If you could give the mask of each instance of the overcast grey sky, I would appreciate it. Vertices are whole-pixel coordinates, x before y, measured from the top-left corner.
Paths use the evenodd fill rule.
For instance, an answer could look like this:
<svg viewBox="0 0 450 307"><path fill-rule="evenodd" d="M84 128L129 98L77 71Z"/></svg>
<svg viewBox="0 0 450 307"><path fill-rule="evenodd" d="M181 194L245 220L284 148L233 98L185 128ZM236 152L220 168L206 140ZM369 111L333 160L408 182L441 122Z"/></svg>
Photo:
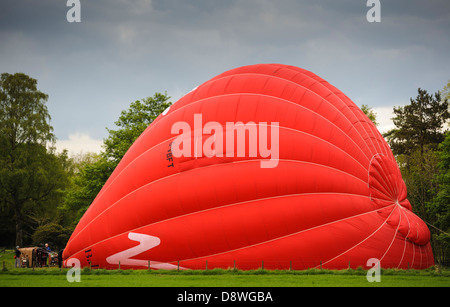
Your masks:
<svg viewBox="0 0 450 307"><path fill-rule="evenodd" d="M408 103L410 97L415 97L419 87L435 92L442 89L450 78L450 0L381 0L381 23L369 23L366 18L367 11L366 0L104 0L81 0L81 23L68 23L66 0L0 0L0 72L23 72L38 80L38 88L49 95L48 106L55 132L60 144L72 150L95 150L107 135L106 127L112 128L120 113L134 101L166 90L174 102L195 87L222 72L240 66L258 63L283 63L308 69L337 87L358 105L367 104L376 110L382 125L379 130L388 128L391 107Z"/></svg>

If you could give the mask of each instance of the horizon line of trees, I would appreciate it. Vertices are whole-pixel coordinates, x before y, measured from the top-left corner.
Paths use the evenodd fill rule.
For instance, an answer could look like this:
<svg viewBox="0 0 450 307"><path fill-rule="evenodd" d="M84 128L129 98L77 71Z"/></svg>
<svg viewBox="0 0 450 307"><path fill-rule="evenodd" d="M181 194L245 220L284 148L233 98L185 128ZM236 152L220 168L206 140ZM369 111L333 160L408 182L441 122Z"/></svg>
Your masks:
<svg viewBox="0 0 450 307"><path fill-rule="evenodd" d="M2 72L0 81L0 246L8 247L49 243L54 250L63 249L76 225L128 149L153 120L171 104L168 93L156 93L152 96L131 103L128 109L122 111L116 123L117 130L107 128L108 136L104 141L104 150L99 154L92 153L78 154L70 158L66 150L61 153L56 153L54 129L50 124L51 117L46 106L48 95L39 91L36 80L22 73L10 74ZM449 120L450 80L442 91L432 95L419 87L416 98L410 98L410 104L394 107L394 128L383 134L396 158L408 190L408 197L415 213L427 223L432 234L431 241L436 263L448 266L450 258L450 135L448 128ZM377 125L376 113L368 105L362 105L361 110Z"/></svg>

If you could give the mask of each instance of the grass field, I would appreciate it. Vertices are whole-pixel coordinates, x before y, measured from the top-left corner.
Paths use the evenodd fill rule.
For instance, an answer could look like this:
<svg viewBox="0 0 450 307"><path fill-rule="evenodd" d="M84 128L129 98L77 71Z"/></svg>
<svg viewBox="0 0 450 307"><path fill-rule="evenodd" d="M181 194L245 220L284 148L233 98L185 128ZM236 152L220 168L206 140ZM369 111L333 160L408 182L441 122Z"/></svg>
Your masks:
<svg viewBox="0 0 450 307"><path fill-rule="evenodd" d="M0 263L5 267L0 272L0 287L134 287L450 287L450 270L446 269L438 270L431 268L427 270L381 270L381 282L368 282L366 276L367 271L361 269L353 270L342 270L338 271L313 269L302 271L276 271L262 270L248 271L215 269L206 271L182 271L112 270L96 270L82 269L80 276L80 282L69 282L66 276L69 269L49 268L23 269L15 269L12 254L4 251L0 256Z"/></svg>
<svg viewBox="0 0 450 307"><path fill-rule="evenodd" d="M275 272L268 271L264 273L256 271L243 273L239 272L229 272L221 270L211 274L204 272L193 274L187 274L183 272L166 272L126 271L109 273L101 272L81 273L80 282L68 282L66 275L67 270L49 272L49 269L38 269L33 272L19 272L15 271L0 273L0 287L31 287L35 286L44 287L319 287L323 286L328 287L439 287L450 287L450 276L439 274L412 273L408 274L403 272L381 274L381 282L368 283L365 275L358 272L327 272L306 272L298 274L287 271Z"/></svg>

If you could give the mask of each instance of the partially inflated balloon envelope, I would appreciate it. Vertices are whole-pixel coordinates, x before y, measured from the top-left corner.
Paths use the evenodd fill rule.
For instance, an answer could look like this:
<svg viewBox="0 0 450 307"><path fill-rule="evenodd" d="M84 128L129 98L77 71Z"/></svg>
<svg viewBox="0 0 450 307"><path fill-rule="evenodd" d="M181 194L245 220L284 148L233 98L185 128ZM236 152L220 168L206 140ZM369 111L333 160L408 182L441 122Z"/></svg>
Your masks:
<svg viewBox="0 0 450 307"><path fill-rule="evenodd" d="M383 267L415 268L422 269L434 265L429 231L424 222L412 212L405 185L391 150L374 125L354 103L339 90L309 71L296 67L277 64L264 64L240 67L223 73L204 83L183 97L162 113L135 141L78 224L64 251L64 259L77 258L83 266L107 268L130 268L195 269L236 267L240 269L286 269L367 267L368 259L377 258Z"/></svg>

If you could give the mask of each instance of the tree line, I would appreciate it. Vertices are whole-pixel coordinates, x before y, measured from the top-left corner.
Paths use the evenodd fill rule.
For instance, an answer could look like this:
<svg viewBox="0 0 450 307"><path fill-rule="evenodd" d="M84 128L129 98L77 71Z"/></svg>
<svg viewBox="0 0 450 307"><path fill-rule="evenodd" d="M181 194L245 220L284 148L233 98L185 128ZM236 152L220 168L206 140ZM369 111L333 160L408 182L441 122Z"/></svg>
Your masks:
<svg viewBox="0 0 450 307"><path fill-rule="evenodd" d="M68 152L58 153L55 148L56 137L50 124L51 117L46 106L48 95L38 90L36 80L22 73L11 74L2 73L0 80L0 246L10 247L48 243L56 249L64 248L77 223L94 199L128 149L152 121L171 104L168 93L156 93L152 96L131 103L128 109L122 111L112 130L107 128L108 136L104 141L103 149L100 154L88 153L69 157ZM450 96L450 81L441 93L430 94L419 87L417 96L404 106L394 107L394 128L383 135L394 152L408 190L408 196L414 211L429 225L436 262L449 266L450 248L450 136L448 129L450 115L448 107ZM364 105L360 108L377 125L376 114L369 106Z"/></svg>
<svg viewBox="0 0 450 307"><path fill-rule="evenodd" d="M408 199L413 207L413 211L427 223L432 235L431 242L436 262L448 266L450 257L450 133L448 129L450 115L449 111L450 89L450 80L443 91L431 94L419 87L416 98L410 98L410 104L394 108L394 115L393 122L395 127L383 135L390 146L396 158L408 191Z"/></svg>
<svg viewBox="0 0 450 307"><path fill-rule="evenodd" d="M50 123L51 117L46 106L48 95L38 90L36 80L22 73L9 74L2 73L0 79L0 247L37 245L48 243L54 250L64 248L76 225L130 146L152 121L171 104L169 95L157 93L150 97L131 103L129 109L123 111L115 124L118 130L108 129L109 136L104 140L104 150L99 154L90 153L69 157L68 152L57 153L55 146L56 138Z"/></svg>

